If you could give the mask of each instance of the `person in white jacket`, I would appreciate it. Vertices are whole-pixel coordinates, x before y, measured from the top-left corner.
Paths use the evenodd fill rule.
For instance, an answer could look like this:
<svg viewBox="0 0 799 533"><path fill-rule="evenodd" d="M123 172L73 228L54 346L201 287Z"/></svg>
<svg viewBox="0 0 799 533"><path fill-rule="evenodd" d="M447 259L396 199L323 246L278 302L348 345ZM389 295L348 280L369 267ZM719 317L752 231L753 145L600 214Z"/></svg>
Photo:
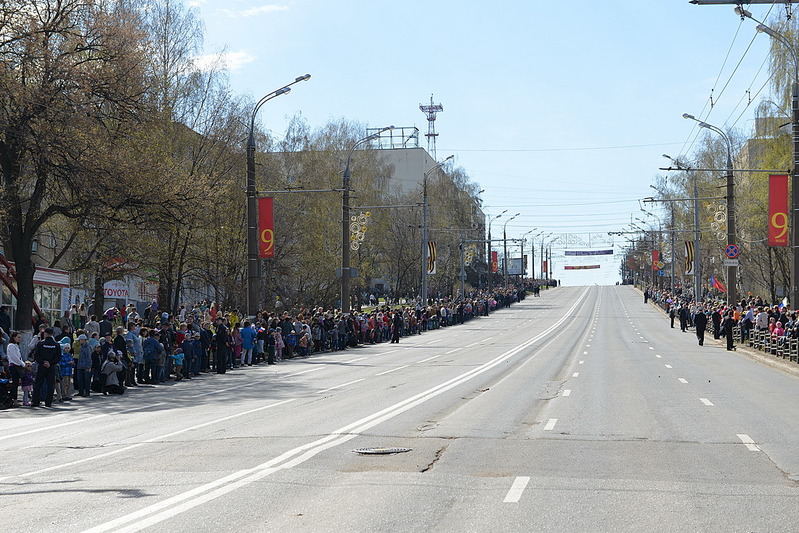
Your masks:
<svg viewBox="0 0 799 533"><path fill-rule="evenodd" d="M6 351L9 363L9 369L12 380L12 385L11 396L14 408L20 405L17 399L18 395L18 391L25 368L25 363L22 359L19 344L21 341L21 334L13 330L9 336L10 339Z"/></svg>

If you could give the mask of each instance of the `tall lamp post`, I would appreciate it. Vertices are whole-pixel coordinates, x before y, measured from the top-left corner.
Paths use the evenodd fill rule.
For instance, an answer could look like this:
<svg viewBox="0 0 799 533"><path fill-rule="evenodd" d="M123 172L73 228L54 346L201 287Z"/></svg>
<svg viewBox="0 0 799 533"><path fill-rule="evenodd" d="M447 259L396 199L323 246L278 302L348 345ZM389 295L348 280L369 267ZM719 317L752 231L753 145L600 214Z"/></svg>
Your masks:
<svg viewBox="0 0 799 533"><path fill-rule="evenodd" d="M521 214L517 213L507 219L503 226L503 239L504 253L503 264L504 284L507 288L508 282L508 270L507 266L508 262L507 245L507 237L506 228L508 223L515 218Z"/></svg>
<svg viewBox="0 0 799 533"><path fill-rule="evenodd" d="M531 259L530 263L532 268L530 269L532 270L531 274L534 281L537 279L535 273L536 273L535 260L535 239L540 236L544 233L543 229L531 237Z"/></svg>
<svg viewBox="0 0 799 533"><path fill-rule="evenodd" d="M791 131L793 146L793 165L791 177L791 209L790 220L791 270L790 281L791 285L789 297L792 308L796 310L799 305L799 60L794 46L788 38L753 18L748 11L739 6L735 8L736 14L753 20L758 23L756 30L766 34L782 44L789 52L793 60L794 74L791 97L792 116L791 121Z"/></svg>
<svg viewBox="0 0 799 533"><path fill-rule="evenodd" d="M724 139L727 149L726 172L727 229L727 246L736 244L735 208L734 187L733 167L732 160L732 147L731 142L728 136L724 131L717 127L697 119L693 116L686 113L683 117L697 122L701 128L708 129L718 134ZM736 306L737 296L737 266L731 265L727 267L727 284L728 295L727 302L730 307Z"/></svg>
<svg viewBox="0 0 799 533"><path fill-rule="evenodd" d="M342 192L342 257L341 280L341 308L343 313L348 312L350 307L350 281L351 277L350 258L350 237L351 233L350 228L350 164L355 148L376 138L385 131L392 130L395 126L389 126L383 128L372 134L359 140L352 145L347 158L345 169L343 173Z"/></svg>
<svg viewBox="0 0 799 533"><path fill-rule="evenodd" d="M524 250L524 244L527 235L529 235L534 232L538 228L533 228L521 236L521 279L523 280L526 273L526 270L524 266L524 257L525 259Z"/></svg>
<svg viewBox="0 0 799 533"><path fill-rule="evenodd" d="M544 253L544 241L554 234L551 232L541 238L541 246L540 251L541 259L540 257L541 263L541 273L544 280L548 279L548 271L549 269L548 264L546 268L544 266L545 261L546 261Z"/></svg>
<svg viewBox="0 0 799 533"><path fill-rule="evenodd" d="M247 208L247 315L253 317L258 313L260 302L261 271L259 260L259 251L257 197L255 173L255 154L256 148L254 136L255 117L260 108L269 100L290 92L290 86L300 82L310 79L310 73L297 78L292 82L266 95L259 100L254 107L250 117L246 156L247 163L246 186Z"/></svg>
<svg viewBox="0 0 799 533"><path fill-rule="evenodd" d="M441 162L435 165L426 171L423 176L423 213L422 236L422 277L421 300L423 305L427 306L428 288L428 197L428 177L431 173L440 168L455 156L451 154Z"/></svg>
<svg viewBox="0 0 799 533"><path fill-rule="evenodd" d="M489 296L492 292L493 278L493 265L491 257L492 238L491 235L491 225L493 221L500 218L503 214L507 213L508 209L506 209L499 214L490 219L489 218L488 230L487 247L488 283L488 290Z"/></svg>

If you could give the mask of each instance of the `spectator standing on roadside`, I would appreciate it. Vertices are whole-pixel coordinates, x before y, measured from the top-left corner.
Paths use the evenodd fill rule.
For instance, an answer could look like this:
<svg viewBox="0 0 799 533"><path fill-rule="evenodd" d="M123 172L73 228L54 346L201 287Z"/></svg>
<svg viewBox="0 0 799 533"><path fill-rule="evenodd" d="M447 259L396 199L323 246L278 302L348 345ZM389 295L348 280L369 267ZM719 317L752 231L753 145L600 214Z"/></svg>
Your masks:
<svg viewBox="0 0 799 533"><path fill-rule="evenodd" d="M76 363L76 388L78 392L77 396L86 397L90 396L91 373L92 365L91 349L85 334L80 334L77 340L80 346L78 357Z"/></svg>
<svg viewBox="0 0 799 533"><path fill-rule="evenodd" d="M226 372L227 360L228 328L224 325L224 321L221 316L217 316L215 323L216 330L214 336L214 343L216 350L215 356L216 374L223 374Z"/></svg>
<svg viewBox="0 0 799 533"><path fill-rule="evenodd" d="M257 333L248 320L245 320L244 324L239 333L241 342L241 366L252 366L252 361L253 351L255 347L256 337Z"/></svg>
<svg viewBox="0 0 799 533"><path fill-rule="evenodd" d="M697 309L694 319L695 330L699 345L701 346L703 345L705 332L707 325L707 316L704 312L703 308L700 305Z"/></svg>
<svg viewBox="0 0 799 533"><path fill-rule="evenodd" d="M14 406L18 406L18 391L22 381L23 376L25 372L25 363L22 359L19 344L21 341L21 334L15 331L11 331L9 337L9 343L6 349L9 365L9 371L11 376L12 396L11 396Z"/></svg>
<svg viewBox="0 0 799 533"><path fill-rule="evenodd" d="M53 329L48 327L44 329L43 333L44 337L36 346L34 353L34 360L38 366L33 388L33 399L31 405L33 407L39 407L44 392L44 402L46 407L51 407L55 390L55 377L56 367L60 361L61 357L61 349L59 345L53 337Z"/></svg>

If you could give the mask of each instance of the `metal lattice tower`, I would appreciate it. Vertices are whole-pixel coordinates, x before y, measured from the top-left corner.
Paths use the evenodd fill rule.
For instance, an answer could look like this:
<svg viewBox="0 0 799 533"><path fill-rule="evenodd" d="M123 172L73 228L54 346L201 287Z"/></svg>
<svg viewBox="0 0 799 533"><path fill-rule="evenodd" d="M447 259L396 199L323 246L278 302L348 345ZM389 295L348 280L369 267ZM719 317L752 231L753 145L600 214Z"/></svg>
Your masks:
<svg viewBox="0 0 799 533"><path fill-rule="evenodd" d="M440 104L433 104L433 95L431 94L430 102L429 105L424 104L420 104L419 109L426 114L428 122L428 132L426 135L428 142L428 151L434 160L436 160L436 138L438 135L435 131L435 123L437 112L443 112L443 106Z"/></svg>

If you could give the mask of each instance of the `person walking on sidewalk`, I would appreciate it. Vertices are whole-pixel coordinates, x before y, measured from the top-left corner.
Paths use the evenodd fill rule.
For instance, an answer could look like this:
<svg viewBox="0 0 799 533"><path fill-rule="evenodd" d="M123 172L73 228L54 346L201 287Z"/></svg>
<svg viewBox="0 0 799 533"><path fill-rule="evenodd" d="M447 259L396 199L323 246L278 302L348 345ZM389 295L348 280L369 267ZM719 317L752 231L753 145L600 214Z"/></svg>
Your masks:
<svg viewBox="0 0 799 533"><path fill-rule="evenodd" d="M694 318L694 322L695 330L699 345L702 346L704 342L704 336L708 321L707 316L704 311L701 307L699 307Z"/></svg>
<svg viewBox="0 0 799 533"><path fill-rule="evenodd" d="M722 328L726 337L726 350L731 351L735 349L734 342L733 333L733 329L735 325L735 322L732 315L732 311L728 311L725 315L725 317L722 323Z"/></svg>

